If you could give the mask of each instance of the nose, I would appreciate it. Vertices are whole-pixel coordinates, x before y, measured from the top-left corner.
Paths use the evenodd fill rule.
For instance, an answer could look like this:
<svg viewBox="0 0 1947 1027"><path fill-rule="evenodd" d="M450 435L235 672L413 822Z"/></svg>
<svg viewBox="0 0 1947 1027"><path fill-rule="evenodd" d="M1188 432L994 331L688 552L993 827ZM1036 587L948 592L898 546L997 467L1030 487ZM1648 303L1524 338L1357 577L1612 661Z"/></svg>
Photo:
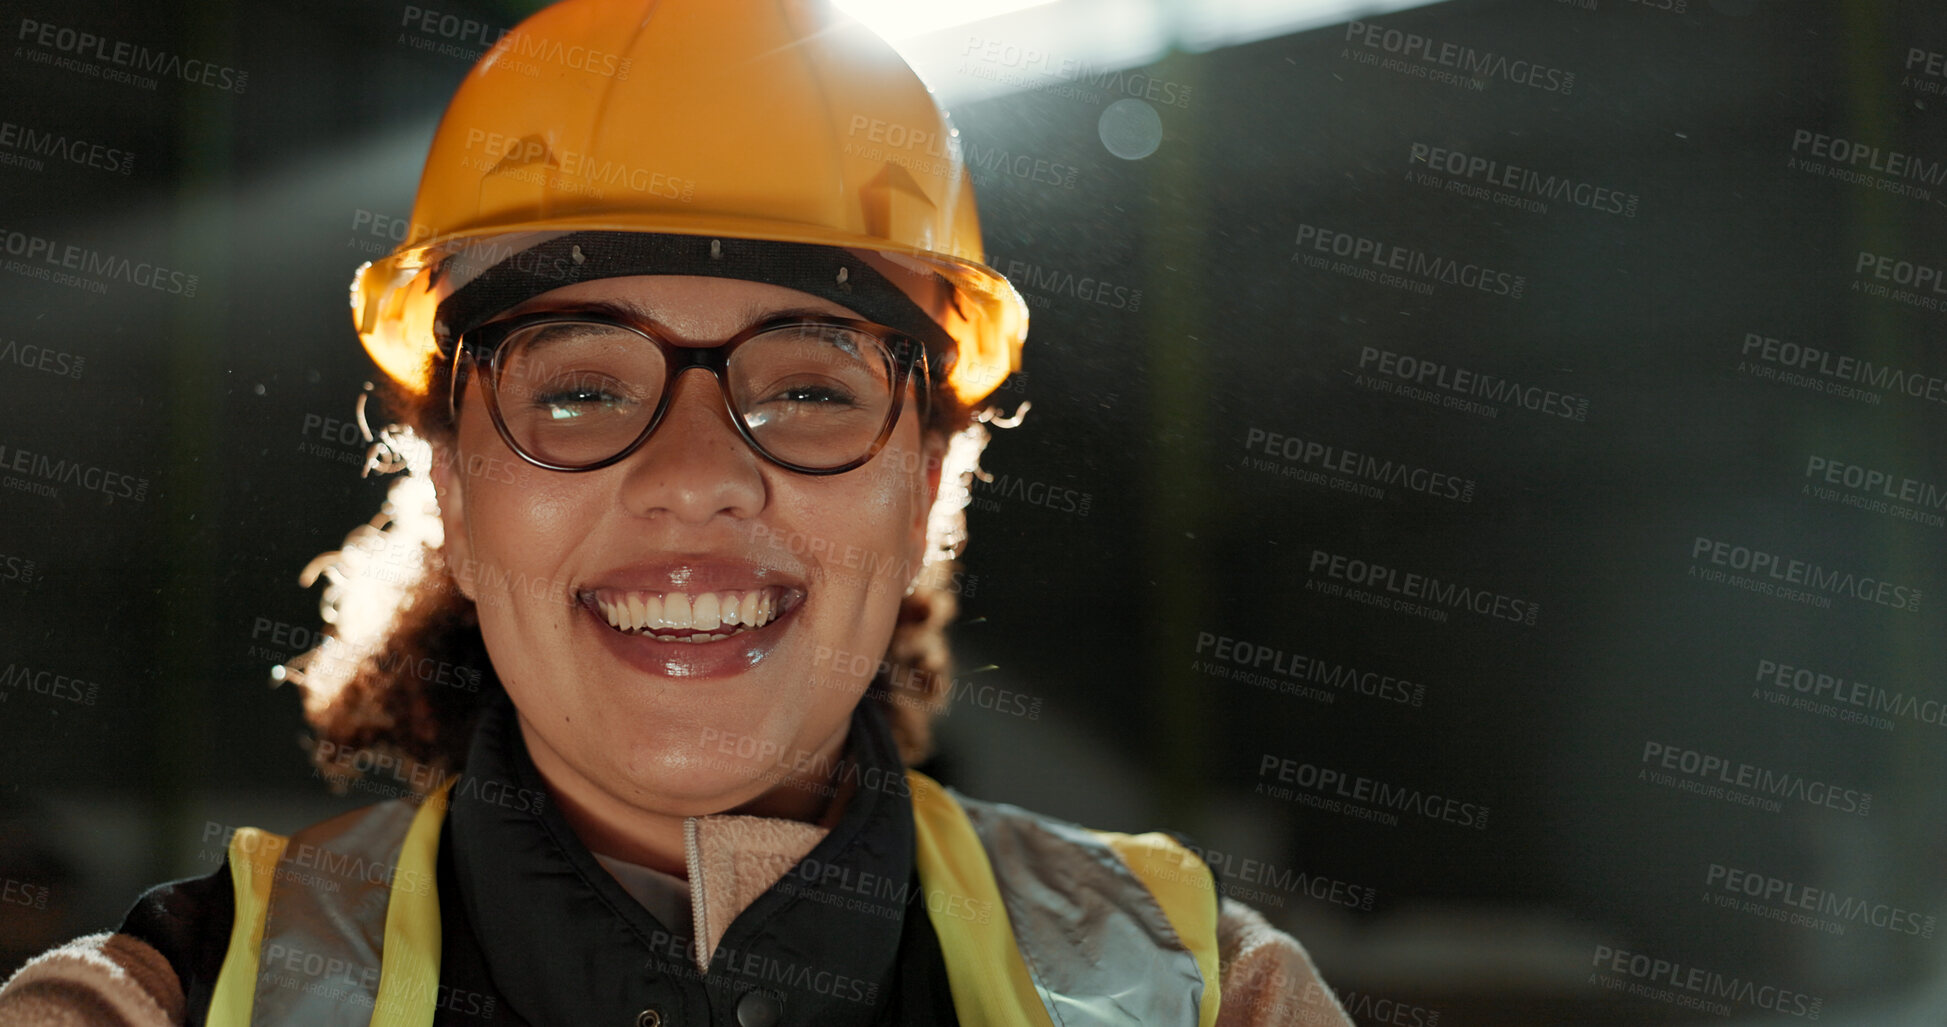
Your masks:
<svg viewBox="0 0 1947 1027"><path fill-rule="evenodd" d="M690 368L673 379L668 409L650 438L619 465L624 471L623 502L632 513L642 516L665 514L684 524L702 526L720 514L735 518L753 517L763 509L767 494L760 458L745 442L730 419L722 392L714 376L704 368Z"/></svg>

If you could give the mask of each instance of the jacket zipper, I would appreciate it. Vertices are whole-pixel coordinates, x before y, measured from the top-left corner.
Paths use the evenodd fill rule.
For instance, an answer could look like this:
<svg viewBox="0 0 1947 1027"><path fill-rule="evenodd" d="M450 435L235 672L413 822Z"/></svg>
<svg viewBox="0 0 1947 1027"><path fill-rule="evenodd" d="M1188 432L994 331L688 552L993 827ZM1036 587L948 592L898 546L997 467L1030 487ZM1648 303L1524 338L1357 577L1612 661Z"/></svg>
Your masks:
<svg viewBox="0 0 1947 1027"><path fill-rule="evenodd" d="M684 837L686 861L692 901L692 918L694 958L701 973L707 974L710 954L703 951L708 939L707 906L701 870L700 847L698 836L698 818L687 817L684 824Z"/></svg>

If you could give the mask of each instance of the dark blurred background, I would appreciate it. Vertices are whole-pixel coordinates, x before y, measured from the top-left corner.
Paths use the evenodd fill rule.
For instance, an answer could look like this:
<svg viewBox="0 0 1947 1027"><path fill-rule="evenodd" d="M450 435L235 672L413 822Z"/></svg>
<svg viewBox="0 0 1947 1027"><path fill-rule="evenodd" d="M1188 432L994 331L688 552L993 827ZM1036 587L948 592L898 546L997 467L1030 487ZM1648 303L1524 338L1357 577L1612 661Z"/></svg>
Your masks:
<svg viewBox="0 0 1947 1027"><path fill-rule="evenodd" d="M1938 5L1726 0L1468 0L1399 8L1064 0L899 39L953 112L975 171L990 258L1033 304L1025 371L995 401L1032 410L992 442L975 496L956 644L961 676L934 769L963 790L1111 829L1177 828L1206 850L1229 890L1302 938L1361 1024L1947 1023L1947 951L1932 935L1947 902L1941 570L1947 549L1947 463L1934 443L1947 393L1947 14ZM308 770L297 694L267 673L314 641L318 598L297 573L377 509L385 483L358 477L365 446L346 426L370 369L345 316L351 270L399 239L436 118L482 44L465 25L510 28L536 3L5 2L0 81L0 971L74 934L111 928L147 884L211 871L229 824L287 831L368 798L332 796ZM42 24L208 62L209 78L119 81L116 65L42 43ZM1640 954L1769 988L1696 1009L1616 953ZM66 246L175 272L149 285L110 273L39 277ZM906 7L962 19L978 7Z"/></svg>

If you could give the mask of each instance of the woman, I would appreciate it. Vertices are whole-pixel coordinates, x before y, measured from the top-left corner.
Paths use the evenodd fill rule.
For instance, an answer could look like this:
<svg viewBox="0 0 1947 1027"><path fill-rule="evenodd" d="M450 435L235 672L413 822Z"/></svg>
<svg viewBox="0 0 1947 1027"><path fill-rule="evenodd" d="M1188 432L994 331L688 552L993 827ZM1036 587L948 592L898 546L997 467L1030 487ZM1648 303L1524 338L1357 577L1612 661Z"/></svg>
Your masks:
<svg viewBox="0 0 1947 1027"><path fill-rule="evenodd" d="M1166 835L1105 835L951 794L914 771L945 676L946 569L961 543L966 484L985 436L973 410L1016 364L1027 317L1018 294L982 262L977 217L953 132L919 81L883 42L820 7L781 0L568 0L529 19L484 57L456 96L433 143L406 246L358 273L353 315L410 431L388 431L381 461L408 469L384 515L324 568L334 641L288 669L305 690L320 769L409 783L412 793L282 837L242 828L217 874L151 890L115 933L87 937L32 962L0 992L0 1020L27 1023L1237 1023L1347 1023L1297 943L1217 893L1207 867Z"/></svg>

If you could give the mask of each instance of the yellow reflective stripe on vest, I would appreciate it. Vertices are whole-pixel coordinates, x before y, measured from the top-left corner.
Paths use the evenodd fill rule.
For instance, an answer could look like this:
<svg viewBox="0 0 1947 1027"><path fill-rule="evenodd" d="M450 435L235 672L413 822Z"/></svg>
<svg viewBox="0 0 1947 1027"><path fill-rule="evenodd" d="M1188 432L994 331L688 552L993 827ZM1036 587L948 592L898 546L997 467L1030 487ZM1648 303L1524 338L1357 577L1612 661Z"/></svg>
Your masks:
<svg viewBox="0 0 1947 1027"><path fill-rule="evenodd" d="M415 815L399 853L397 873L421 875L415 878L430 883L423 889L392 888L388 903L380 984L371 1025L375 1027L430 1027L436 1010L442 942L439 902L436 889L438 840L452 786L450 782L427 798Z"/></svg>
<svg viewBox="0 0 1947 1027"><path fill-rule="evenodd" d="M234 894L234 914L230 945L212 995L207 1024L228 1027L248 1027L259 969L259 954L275 871L288 839L248 826L234 832L229 844L228 859Z"/></svg>
<svg viewBox="0 0 1947 1027"><path fill-rule="evenodd" d="M970 1027L1018 1023L1214 1025L1220 1003L1214 883L1203 861L1163 834L1130 836L1089 831L1005 805L958 799L928 777L908 771L919 841L919 870L932 922L940 939L959 1019ZM1008 923L953 916L943 901L959 899L977 909L998 900Z"/></svg>
<svg viewBox="0 0 1947 1027"><path fill-rule="evenodd" d="M1019 951L988 858L963 808L933 779L910 769L907 773L917 834L916 865L929 916L938 937L958 1018L965 1027L1022 1024L1052 1027L1052 1022Z"/></svg>
<svg viewBox="0 0 1947 1027"><path fill-rule="evenodd" d="M1205 985L1200 1002L1199 1027L1212 1027L1216 1023L1221 995L1217 941L1218 900L1210 868L1198 856L1164 833L1153 832L1135 836L1108 832L1092 832L1112 847L1156 899L1180 937L1194 955Z"/></svg>
<svg viewBox="0 0 1947 1027"><path fill-rule="evenodd" d="M366 1023L383 1027L429 1027L436 1010L441 934L436 882L438 841L448 792L443 788L418 805L408 818L391 816L404 800L378 804L300 832L298 838L327 825L382 825L377 837L360 837L356 847L331 849L328 856L348 859L354 872L383 868L386 912L382 925L360 924L374 909L341 897L333 880L330 890L296 894L312 886L318 875L306 866L291 865L291 839L244 827L231 838L230 861L236 904L230 946L213 991L208 1024L225 1027L327 1018L334 1023ZM280 970L264 963L267 952L274 962L281 952L289 960L339 969L360 969L364 963L355 947L336 945L332 935L305 934L304 928L317 923L290 924L287 913L273 917L273 911L293 904L303 910L343 930L347 928L379 939L378 988L358 992L360 981L308 981L312 987L331 990L334 999L310 999L303 983L275 979ZM301 1013L259 999L269 997L289 1000L286 1005L323 1001L327 1008ZM304 939L297 950L285 949L288 933ZM298 988L290 994L268 992L269 988ZM317 850L301 855L307 860L320 858ZM405 828L382 828L387 819ZM414 886L393 887L399 881L414 882ZM343 883L360 884L349 876Z"/></svg>

